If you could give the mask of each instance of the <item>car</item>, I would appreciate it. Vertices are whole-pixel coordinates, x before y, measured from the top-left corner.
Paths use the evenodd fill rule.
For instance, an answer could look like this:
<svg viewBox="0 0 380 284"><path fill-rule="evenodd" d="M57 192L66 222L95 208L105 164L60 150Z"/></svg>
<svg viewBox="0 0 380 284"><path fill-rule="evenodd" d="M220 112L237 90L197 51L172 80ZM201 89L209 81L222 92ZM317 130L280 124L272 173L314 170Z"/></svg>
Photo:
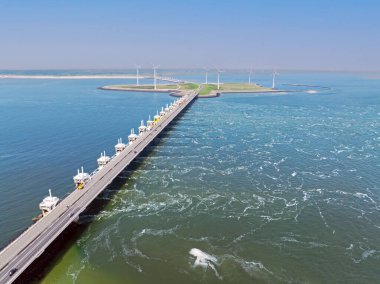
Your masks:
<svg viewBox="0 0 380 284"><path fill-rule="evenodd" d="M15 274L18 270L17 268L14 268L9 271L9 276L11 276Z"/></svg>

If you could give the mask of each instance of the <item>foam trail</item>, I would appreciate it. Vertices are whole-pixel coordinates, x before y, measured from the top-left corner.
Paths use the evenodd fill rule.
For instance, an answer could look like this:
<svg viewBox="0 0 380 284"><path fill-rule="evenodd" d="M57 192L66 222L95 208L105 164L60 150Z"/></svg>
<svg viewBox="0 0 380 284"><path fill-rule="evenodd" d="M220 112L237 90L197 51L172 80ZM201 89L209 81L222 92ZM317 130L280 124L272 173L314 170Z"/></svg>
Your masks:
<svg viewBox="0 0 380 284"><path fill-rule="evenodd" d="M315 90L314 90L307 90L306 93L311 94L315 94L319 92Z"/></svg>
<svg viewBox="0 0 380 284"><path fill-rule="evenodd" d="M206 270L209 266L214 271L216 276L220 279L222 279L221 278L216 269L215 266L217 263L217 258L204 252L199 249L195 248L192 248L189 252L192 256L196 257L196 259L193 265L195 267L199 266Z"/></svg>

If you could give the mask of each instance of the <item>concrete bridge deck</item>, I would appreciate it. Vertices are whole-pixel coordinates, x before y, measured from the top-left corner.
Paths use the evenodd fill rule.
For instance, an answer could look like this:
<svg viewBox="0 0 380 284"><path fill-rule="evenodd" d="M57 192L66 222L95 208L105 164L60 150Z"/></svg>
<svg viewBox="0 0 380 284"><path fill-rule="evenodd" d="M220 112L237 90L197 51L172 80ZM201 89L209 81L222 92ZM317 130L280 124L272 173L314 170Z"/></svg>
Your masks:
<svg viewBox="0 0 380 284"><path fill-rule="evenodd" d="M75 190L58 204L56 208L32 226L6 247L0 253L0 283L11 283L36 259L41 255L44 251L86 208L120 173L123 169L131 163L159 134L164 128L168 125L194 100L198 93L198 90L194 91L188 92L183 97L183 102L165 115L161 119L152 129L139 135L136 140L95 174L82 190ZM15 268L18 270L11 276L9 276L9 271Z"/></svg>

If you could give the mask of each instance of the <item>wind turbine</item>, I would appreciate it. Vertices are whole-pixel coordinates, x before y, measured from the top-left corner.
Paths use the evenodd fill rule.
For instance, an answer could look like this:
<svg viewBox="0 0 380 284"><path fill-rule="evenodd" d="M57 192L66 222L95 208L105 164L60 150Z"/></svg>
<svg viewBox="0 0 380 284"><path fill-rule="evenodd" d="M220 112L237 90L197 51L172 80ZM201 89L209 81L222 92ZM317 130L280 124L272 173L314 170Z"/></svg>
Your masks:
<svg viewBox="0 0 380 284"><path fill-rule="evenodd" d="M273 72L272 85L272 89L275 89L275 79L276 75L279 75L279 73L277 73L277 72L274 68Z"/></svg>
<svg viewBox="0 0 380 284"><path fill-rule="evenodd" d="M251 85L251 76L253 72L252 68L251 70L250 68L249 72L248 85Z"/></svg>
<svg viewBox="0 0 380 284"><path fill-rule="evenodd" d="M157 86L156 71L156 69L160 66L158 65L153 65L154 77L154 88L156 91Z"/></svg>
<svg viewBox="0 0 380 284"><path fill-rule="evenodd" d="M208 84L208 73L209 69L205 68L205 84Z"/></svg>
<svg viewBox="0 0 380 284"><path fill-rule="evenodd" d="M220 87L220 73L224 72L223 71L219 69L217 69L218 74L217 77L217 88L219 91Z"/></svg>
<svg viewBox="0 0 380 284"><path fill-rule="evenodd" d="M136 65L136 86L139 86L139 69L142 67L140 65Z"/></svg>

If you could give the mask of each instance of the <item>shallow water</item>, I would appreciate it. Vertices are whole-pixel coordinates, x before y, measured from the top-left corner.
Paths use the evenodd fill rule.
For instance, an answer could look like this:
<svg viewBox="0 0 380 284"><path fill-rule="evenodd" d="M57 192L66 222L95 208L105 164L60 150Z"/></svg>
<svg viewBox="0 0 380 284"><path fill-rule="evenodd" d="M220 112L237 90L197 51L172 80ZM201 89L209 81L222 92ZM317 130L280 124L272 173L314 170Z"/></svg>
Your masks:
<svg viewBox="0 0 380 284"><path fill-rule="evenodd" d="M326 86L330 89L315 88L315 95L304 92L274 95L227 94L213 100L197 100L149 152L136 159L134 171L125 170L118 179L123 183L112 184L102 198L110 198L107 206L96 216L83 215L83 220L94 220L76 242L45 277L43 283L253 283L375 283L378 279L378 269L380 262L380 180L379 176L380 124L380 81L366 79L364 75L306 73L302 74L283 74L280 82ZM98 153L104 149L110 152L117 137L126 137L130 127L137 126L139 120L170 100L167 95L131 94L116 92L103 92L94 88L113 80L81 81L0 81L2 86L0 107L8 122L0 124L7 137L1 144L1 164L8 169L1 175L1 214L8 214L1 220L2 242L30 223L30 217L49 186L59 195L70 189L72 176L78 166L94 169ZM232 74L230 80L243 81L242 74ZM266 84L271 79L261 74L260 80ZM11 225L14 231L4 230Z"/></svg>

